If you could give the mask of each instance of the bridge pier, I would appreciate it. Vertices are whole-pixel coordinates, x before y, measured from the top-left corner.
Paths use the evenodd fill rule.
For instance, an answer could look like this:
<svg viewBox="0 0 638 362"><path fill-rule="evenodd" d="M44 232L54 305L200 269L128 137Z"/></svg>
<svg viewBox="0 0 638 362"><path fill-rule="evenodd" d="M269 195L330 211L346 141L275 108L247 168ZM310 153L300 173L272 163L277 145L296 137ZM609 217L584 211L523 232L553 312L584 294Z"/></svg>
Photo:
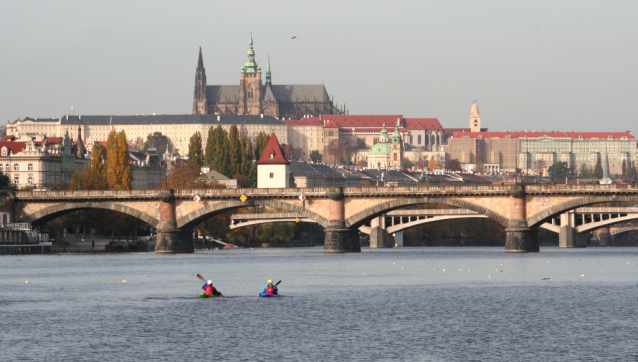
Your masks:
<svg viewBox="0 0 638 362"><path fill-rule="evenodd" d="M505 229L506 235L505 252L538 252L539 248L537 230L528 227L526 219L526 195L525 190L508 190L510 202L510 218L508 227Z"/></svg>
<svg viewBox="0 0 638 362"><path fill-rule="evenodd" d="M191 253L194 251L192 230L177 229L175 206L175 196L171 193L169 194L163 194L159 195L160 222L157 229L157 238L155 250L156 253Z"/></svg>
<svg viewBox="0 0 638 362"><path fill-rule="evenodd" d="M597 235L601 246L612 246L612 240L609 228L605 227L599 229Z"/></svg>
<svg viewBox="0 0 638 362"><path fill-rule="evenodd" d="M344 196L342 187L333 191L329 191L325 193L329 200L329 210L328 225L325 230L324 252L328 253L361 252L358 230L351 230L345 227L345 223Z"/></svg>
<svg viewBox="0 0 638 362"><path fill-rule="evenodd" d="M393 236L387 233L385 225L385 216L381 216L375 218L371 220L370 237L370 248L389 248L393 247L395 243Z"/></svg>
<svg viewBox="0 0 638 362"><path fill-rule="evenodd" d="M563 248L567 248L586 247L586 234L584 233L579 234L576 229L575 212L572 210L567 212L560 215L559 247Z"/></svg>

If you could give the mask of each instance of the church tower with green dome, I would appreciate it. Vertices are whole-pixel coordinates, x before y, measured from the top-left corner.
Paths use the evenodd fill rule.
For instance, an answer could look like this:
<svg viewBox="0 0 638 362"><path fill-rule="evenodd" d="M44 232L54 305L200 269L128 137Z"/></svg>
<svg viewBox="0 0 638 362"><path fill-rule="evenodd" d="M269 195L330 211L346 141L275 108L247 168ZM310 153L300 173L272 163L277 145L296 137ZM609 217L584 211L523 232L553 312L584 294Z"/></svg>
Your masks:
<svg viewBox="0 0 638 362"><path fill-rule="evenodd" d="M255 53L253 47L253 39L251 33L249 41L249 48L247 53L248 57L247 61L243 65L241 71L239 93L239 114L250 115L258 115L262 113L261 105L262 95L262 91L261 68L255 60Z"/></svg>
<svg viewBox="0 0 638 362"><path fill-rule="evenodd" d="M367 159L369 168L388 169L395 167L397 168L401 167L401 164L404 153L404 145L399 130L399 121L398 121L391 139L389 137L384 123L378 142L369 151Z"/></svg>
<svg viewBox="0 0 638 362"><path fill-rule="evenodd" d="M402 139L399 130L399 121L397 118L397 122L392 138L391 151L390 167L400 168L402 164L402 160L404 156L404 147Z"/></svg>

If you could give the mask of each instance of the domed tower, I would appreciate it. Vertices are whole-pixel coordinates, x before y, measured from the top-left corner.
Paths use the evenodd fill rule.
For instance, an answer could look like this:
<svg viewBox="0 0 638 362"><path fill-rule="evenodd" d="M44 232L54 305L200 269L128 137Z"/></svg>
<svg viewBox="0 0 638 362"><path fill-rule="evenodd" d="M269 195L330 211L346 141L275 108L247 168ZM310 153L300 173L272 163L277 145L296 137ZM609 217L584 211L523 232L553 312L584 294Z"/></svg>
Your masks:
<svg viewBox="0 0 638 362"><path fill-rule="evenodd" d="M398 118L397 121L394 132L392 138L392 142L390 148L390 167L395 167L400 168L402 164L402 160L404 156L404 147L402 139L399 131L400 121Z"/></svg>
<svg viewBox="0 0 638 362"><path fill-rule="evenodd" d="M246 115L258 115L262 113L261 100L262 102L262 92L261 69L255 60L255 54L253 48L253 44L252 33L249 40L248 60L244 64L241 71L240 84L239 107L239 113Z"/></svg>

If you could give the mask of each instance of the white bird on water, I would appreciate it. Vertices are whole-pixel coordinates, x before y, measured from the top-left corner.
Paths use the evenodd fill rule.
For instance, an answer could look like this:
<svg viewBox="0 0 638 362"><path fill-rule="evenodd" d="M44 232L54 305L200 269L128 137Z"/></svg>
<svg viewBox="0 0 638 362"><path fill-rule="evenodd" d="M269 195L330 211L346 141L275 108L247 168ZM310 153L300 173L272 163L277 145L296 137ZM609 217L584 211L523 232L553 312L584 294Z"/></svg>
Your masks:
<svg viewBox="0 0 638 362"><path fill-rule="evenodd" d="M443 272L445 272L445 269L443 269Z"/></svg>
<svg viewBox="0 0 638 362"><path fill-rule="evenodd" d="M24 280L26 281L24 282L28 284L30 282L28 280Z"/></svg>
<svg viewBox="0 0 638 362"><path fill-rule="evenodd" d="M581 273L581 277L584 277L586 275L582 274Z"/></svg>
<svg viewBox="0 0 638 362"><path fill-rule="evenodd" d="M123 279L122 282L125 283L126 283L126 279Z"/></svg>

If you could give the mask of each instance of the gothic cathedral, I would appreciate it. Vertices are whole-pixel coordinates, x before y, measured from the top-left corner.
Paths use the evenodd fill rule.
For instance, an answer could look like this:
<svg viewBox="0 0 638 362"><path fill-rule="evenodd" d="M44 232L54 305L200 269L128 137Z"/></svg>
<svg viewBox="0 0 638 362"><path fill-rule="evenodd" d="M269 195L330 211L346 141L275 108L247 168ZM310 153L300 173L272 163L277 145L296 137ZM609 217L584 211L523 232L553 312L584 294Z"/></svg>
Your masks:
<svg viewBox="0 0 638 362"><path fill-rule="evenodd" d="M242 67L239 86L207 85L206 77L201 48L196 71L193 110L193 114L204 114L269 115L281 119L299 119L305 116L318 116L323 115L346 114L347 110L344 105L337 107L329 96L324 85L273 85L272 82L269 55L267 63L265 82L262 84L261 67L255 60L255 53L253 47L252 34L249 41L248 58Z"/></svg>

